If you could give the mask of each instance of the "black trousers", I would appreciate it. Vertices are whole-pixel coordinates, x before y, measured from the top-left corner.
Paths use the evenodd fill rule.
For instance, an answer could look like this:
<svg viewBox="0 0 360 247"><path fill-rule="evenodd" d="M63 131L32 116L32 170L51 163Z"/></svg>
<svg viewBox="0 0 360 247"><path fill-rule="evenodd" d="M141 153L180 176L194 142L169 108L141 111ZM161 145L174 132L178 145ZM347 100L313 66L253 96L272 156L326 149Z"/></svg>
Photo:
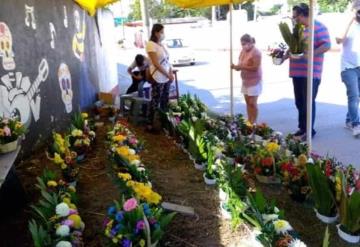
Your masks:
<svg viewBox="0 0 360 247"><path fill-rule="evenodd" d="M294 77L293 80L293 84L295 99L295 104L297 108L298 112L298 127L301 131L306 132L307 110L307 78L305 77ZM312 110L312 134L315 134L314 126L316 114L316 105L315 101L320 83L320 79L314 79L313 81L313 85Z"/></svg>
<svg viewBox="0 0 360 247"><path fill-rule="evenodd" d="M136 71L134 72L133 72L136 76L141 75L143 79L139 80L138 80L133 77L132 78L132 83L128 89L127 88L126 94L130 94L134 92L137 92L138 90L139 84L143 81L145 80L145 71Z"/></svg>

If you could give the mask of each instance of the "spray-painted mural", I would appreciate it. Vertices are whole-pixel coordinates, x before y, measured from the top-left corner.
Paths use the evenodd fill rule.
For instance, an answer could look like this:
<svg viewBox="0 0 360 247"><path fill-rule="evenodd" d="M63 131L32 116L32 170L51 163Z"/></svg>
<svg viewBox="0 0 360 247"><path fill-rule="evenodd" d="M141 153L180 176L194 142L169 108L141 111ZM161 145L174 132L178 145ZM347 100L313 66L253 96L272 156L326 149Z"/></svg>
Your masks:
<svg viewBox="0 0 360 247"><path fill-rule="evenodd" d="M71 1L65 0L50 1L46 0L24 0L20 1L6 0L1 0L0 17L0 116L17 116L29 129L25 142L32 142L40 137L46 138L51 135L52 128L60 128L68 125L72 111L90 107L94 101L98 90L97 67L97 51L101 51L94 18L89 17L86 13ZM19 15L13 15L20 9L25 10ZM25 150L29 151L33 145L29 145Z"/></svg>

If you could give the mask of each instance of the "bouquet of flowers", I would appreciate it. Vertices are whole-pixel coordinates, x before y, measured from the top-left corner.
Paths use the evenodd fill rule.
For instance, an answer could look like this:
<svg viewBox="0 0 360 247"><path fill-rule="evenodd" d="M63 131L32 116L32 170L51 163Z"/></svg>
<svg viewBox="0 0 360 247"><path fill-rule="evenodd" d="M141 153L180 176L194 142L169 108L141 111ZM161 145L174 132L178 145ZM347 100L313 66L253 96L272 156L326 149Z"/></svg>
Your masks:
<svg viewBox="0 0 360 247"><path fill-rule="evenodd" d="M44 176L41 178L37 178L38 182L37 186L41 192L41 198L38 204L31 206L36 217L36 219L29 220L29 231L30 231L34 242L34 246L48 246L65 247L74 246L79 247L83 246L82 234L85 226L74 203L75 193L76 192L74 187L67 184L61 180L57 182Z"/></svg>
<svg viewBox="0 0 360 247"><path fill-rule="evenodd" d="M64 138L59 134L55 132L53 134L53 138L54 140L52 145L50 148L50 154L54 157L47 157L51 160L57 165L61 168L63 176L66 182L75 182L79 171L79 169L76 164L77 153L73 151L70 150L69 136Z"/></svg>
<svg viewBox="0 0 360 247"><path fill-rule="evenodd" d="M281 181L277 178L276 169L276 158L278 158L278 153L280 150L280 145L274 142L268 142L265 146L259 149L257 154L255 155L255 159L254 166L255 174L258 180L263 183L278 183Z"/></svg>
<svg viewBox="0 0 360 247"><path fill-rule="evenodd" d="M270 47L268 48L269 56L272 57L273 62L275 65L279 65L282 64L283 60L283 58L287 49L287 46L285 44L281 43L279 45L278 43L275 47L271 48Z"/></svg>
<svg viewBox="0 0 360 247"><path fill-rule="evenodd" d="M19 121L15 118L6 118L0 117L0 153L10 152L15 150L17 146L17 141L20 137L26 133L26 129L24 125ZM12 144L14 145L9 145Z"/></svg>
<svg viewBox="0 0 360 247"><path fill-rule="evenodd" d="M299 202L303 202L307 197L311 190L310 188L306 171L306 167L307 159L305 155L300 155L295 163L292 159L287 159L279 163L280 171L282 176L283 182L287 189L289 194L292 199Z"/></svg>
<svg viewBox="0 0 360 247"><path fill-rule="evenodd" d="M96 135L94 131L95 127L94 122L89 120L89 118L88 113L84 112L80 113L75 113L72 117L72 121L71 126L72 124L71 130L76 129L80 130L84 132L84 134L88 136L91 142L95 140Z"/></svg>
<svg viewBox="0 0 360 247"><path fill-rule="evenodd" d="M75 128L74 129L73 128L69 137L70 147L71 150L77 153L79 159L79 157L81 157L79 160L79 161L85 158L86 153L90 150L91 139L90 139L89 135L85 134L82 130Z"/></svg>
<svg viewBox="0 0 360 247"><path fill-rule="evenodd" d="M119 202L115 202L115 205L111 206L108 210L107 216L104 222L105 235L109 240L109 246L124 246L128 247L133 246L138 246L142 247L149 246L157 246L159 240L163 237L165 228L171 221L175 215L175 213L165 214L161 208L153 207L146 203L140 203L136 198L130 198Z"/></svg>

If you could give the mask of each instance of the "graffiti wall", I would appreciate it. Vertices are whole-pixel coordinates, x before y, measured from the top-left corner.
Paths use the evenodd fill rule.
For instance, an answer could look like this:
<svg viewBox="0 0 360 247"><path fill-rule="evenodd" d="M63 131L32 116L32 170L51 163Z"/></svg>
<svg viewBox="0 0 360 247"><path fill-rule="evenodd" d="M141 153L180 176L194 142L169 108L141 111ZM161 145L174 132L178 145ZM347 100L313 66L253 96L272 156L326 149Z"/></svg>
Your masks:
<svg viewBox="0 0 360 247"><path fill-rule="evenodd" d="M95 101L98 90L97 67L98 51L100 46L96 22L95 18L90 17L71 0L1 0L0 15L0 116L17 116L29 129L23 148L27 153L36 141L44 139L50 135L52 129L60 129L68 124L71 114L75 111L89 107Z"/></svg>

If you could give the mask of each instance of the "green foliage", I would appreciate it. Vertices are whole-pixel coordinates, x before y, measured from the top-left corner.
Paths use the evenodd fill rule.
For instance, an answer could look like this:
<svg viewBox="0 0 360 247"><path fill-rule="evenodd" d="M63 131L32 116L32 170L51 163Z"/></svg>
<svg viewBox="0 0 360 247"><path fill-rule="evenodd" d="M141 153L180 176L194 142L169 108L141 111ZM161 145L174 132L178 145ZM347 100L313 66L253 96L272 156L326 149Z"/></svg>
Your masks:
<svg viewBox="0 0 360 247"><path fill-rule="evenodd" d="M329 180L323 172L319 164L308 164L306 165L309 182L312 191L311 192L313 198L315 202L315 207L320 214L331 217L331 216L335 216L336 212L336 204L334 194L331 188L331 185Z"/></svg>
<svg viewBox="0 0 360 247"><path fill-rule="evenodd" d="M346 190L347 184L345 176L343 174L342 178L342 182L343 186L341 198L340 203L340 218L341 226L345 232L347 232L351 234L352 235L358 235L360 232L360 193L359 191L355 191L350 195L347 194L345 190Z"/></svg>
<svg viewBox="0 0 360 247"><path fill-rule="evenodd" d="M328 224L325 231L325 233L323 241L322 247L329 247L330 245L330 235L328 227Z"/></svg>
<svg viewBox="0 0 360 247"><path fill-rule="evenodd" d="M83 130L85 125L85 120L82 115L81 112L77 112L73 114L71 120L71 129L77 128L75 129Z"/></svg>
<svg viewBox="0 0 360 247"><path fill-rule="evenodd" d="M46 230L44 229L42 225L38 225L35 220L31 220L30 222L29 220L28 228L31 234L33 241L34 247L39 247L50 246L51 240L50 236Z"/></svg>
<svg viewBox="0 0 360 247"><path fill-rule="evenodd" d="M292 54L300 54L304 52L306 44L305 41L303 34L304 30L304 26L300 24L296 24L293 28L292 33L287 23L283 22L282 21L279 25L279 27L280 31L285 42L288 46Z"/></svg>
<svg viewBox="0 0 360 247"><path fill-rule="evenodd" d="M349 3L353 1L351 0L319 0L317 1L320 9L320 12L324 13L325 12L344 12L344 11ZM292 7L298 4L303 3L309 4L309 1L299 0L288 0L289 7L293 8Z"/></svg>

